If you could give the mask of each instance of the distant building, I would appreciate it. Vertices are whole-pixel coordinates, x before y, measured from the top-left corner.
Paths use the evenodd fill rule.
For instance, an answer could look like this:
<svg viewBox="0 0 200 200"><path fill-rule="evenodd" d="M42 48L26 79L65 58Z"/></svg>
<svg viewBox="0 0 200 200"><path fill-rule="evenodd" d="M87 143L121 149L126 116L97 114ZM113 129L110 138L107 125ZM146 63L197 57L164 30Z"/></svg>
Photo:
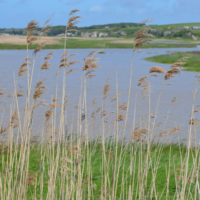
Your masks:
<svg viewBox="0 0 200 200"><path fill-rule="evenodd" d="M103 32L99 32L95 31L96 32L81 32L81 37L90 38L107 37L108 35L108 34Z"/></svg>
<svg viewBox="0 0 200 200"><path fill-rule="evenodd" d="M108 33L100 32L98 36L99 37L107 37L108 35Z"/></svg>
<svg viewBox="0 0 200 200"><path fill-rule="evenodd" d="M189 30L191 28L189 26L185 26L183 27L185 30Z"/></svg>
<svg viewBox="0 0 200 200"><path fill-rule="evenodd" d="M200 26L192 26L192 29L195 30L200 30Z"/></svg>
<svg viewBox="0 0 200 200"><path fill-rule="evenodd" d="M164 31L163 35L166 36L171 35L173 33L170 31Z"/></svg>
<svg viewBox="0 0 200 200"><path fill-rule="evenodd" d="M192 39L196 41L197 40L199 39L195 36L193 35L192 34Z"/></svg>

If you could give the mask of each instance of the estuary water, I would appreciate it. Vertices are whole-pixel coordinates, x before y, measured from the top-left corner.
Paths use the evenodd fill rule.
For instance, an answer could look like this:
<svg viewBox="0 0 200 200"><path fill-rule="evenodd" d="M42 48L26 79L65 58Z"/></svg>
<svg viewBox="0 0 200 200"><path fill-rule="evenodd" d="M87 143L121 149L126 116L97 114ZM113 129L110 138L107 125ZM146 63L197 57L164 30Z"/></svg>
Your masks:
<svg viewBox="0 0 200 200"><path fill-rule="evenodd" d="M146 61L145 58L152 56L180 51L192 51L200 49L198 46L197 48L149 49L143 49L133 53L131 49L110 49L100 50L104 52L97 55L98 60L97 64L99 67L92 72L95 76L87 80L87 112L90 130L90 134L97 136L101 135L102 131L102 119L98 118L96 122L90 122L93 120L91 116L100 108L102 113L102 104L107 114L104 120L105 126L110 126L108 124L115 124L116 114L126 116L125 110L116 109L117 105L126 105L128 98L130 81L130 77L132 78L131 85L131 92L127 125L125 133L128 139L137 130L141 129L146 130L149 128L155 132L154 140L168 143L181 141L180 142L187 143L189 134L196 145L200 143L198 120L200 123L200 111L199 85L197 76L198 72L190 72L182 71L174 77L164 81L164 74L157 74L153 76L149 74L150 67L159 66L165 69L169 69L171 65L165 64L159 64ZM20 65L24 63L26 56L26 50L0 50L0 87L5 94L0 97L2 102L0 107L2 115L2 123L10 111L12 103L12 98L9 98L13 93L15 86L19 93L25 93L27 84L27 76L17 77L17 75ZM50 61L50 70L40 70L40 66L44 63L44 57L52 50L43 50L36 55L34 67L33 86L40 80L44 81L46 89L44 94L39 101L45 104L50 103L52 98L61 96L62 92L62 68L59 72L59 64L64 50L55 50ZM76 104L85 105L84 99L80 100L81 93L83 85L84 73L82 70L84 60L91 51L90 49L70 49L69 53L75 54L72 60L80 61L68 69L73 69L73 73L67 74L65 82L66 86L65 90L68 108L68 119L70 122L67 128L70 129L70 124L76 124L74 116ZM44 108L36 112L34 131L33 131L36 136L41 134L42 126L42 122L44 115L43 111L47 108ZM148 87L144 88L138 86L138 80L146 75L146 80ZM106 83L110 84L107 98L103 100L103 90ZM107 130L105 135L113 135L113 127L111 126ZM23 110L24 97L19 97L19 104ZM195 111L191 118L196 121L194 125L190 124L192 110ZM118 94L118 102L115 101L116 93ZM30 51L28 56L33 57L32 51ZM124 123L125 119L123 119L118 123ZM84 105L81 109L85 112ZM131 74L131 65L133 70Z"/></svg>

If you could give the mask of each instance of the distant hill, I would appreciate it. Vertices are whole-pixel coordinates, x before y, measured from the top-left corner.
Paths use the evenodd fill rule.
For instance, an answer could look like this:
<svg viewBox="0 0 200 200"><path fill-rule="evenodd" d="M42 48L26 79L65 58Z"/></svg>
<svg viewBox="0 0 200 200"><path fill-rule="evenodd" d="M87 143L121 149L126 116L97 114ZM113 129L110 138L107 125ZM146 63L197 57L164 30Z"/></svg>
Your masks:
<svg viewBox="0 0 200 200"><path fill-rule="evenodd" d="M185 23L179 24L157 25L147 25L140 23L115 23L111 24L99 25L94 25L86 27L75 27L75 28L74 32L68 33L68 36L79 37L92 37L90 38L114 37L131 38L140 30L145 27L149 28L148 32L152 34L155 38L165 38L169 39L178 38L191 39L196 40L200 39L200 23ZM26 29L19 29L13 28L5 29L1 28L0 30L0 34L22 35L26 35ZM51 26L47 35L50 36L55 36L64 35L65 30L65 26ZM41 29L39 27L37 33L38 35Z"/></svg>

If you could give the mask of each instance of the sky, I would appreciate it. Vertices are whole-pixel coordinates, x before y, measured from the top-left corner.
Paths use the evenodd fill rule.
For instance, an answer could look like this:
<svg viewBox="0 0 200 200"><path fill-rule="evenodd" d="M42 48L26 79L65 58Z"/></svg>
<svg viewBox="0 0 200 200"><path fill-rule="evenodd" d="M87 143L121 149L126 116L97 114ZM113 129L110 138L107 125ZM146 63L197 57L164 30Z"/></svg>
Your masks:
<svg viewBox="0 0 200 200"><path fill-rule="evenodd" d="M85 26L101 24L124 22L140 22L151 18L151 24L163 24L195 22L200 22L200 0L0 0L0 28L25 28L28 23L32 20L37 20L42 27L47 19L51 18L50 25L65 25L67 21L69 11L76 8L80 10L80 14L82 17L78 26Z"/></svg>

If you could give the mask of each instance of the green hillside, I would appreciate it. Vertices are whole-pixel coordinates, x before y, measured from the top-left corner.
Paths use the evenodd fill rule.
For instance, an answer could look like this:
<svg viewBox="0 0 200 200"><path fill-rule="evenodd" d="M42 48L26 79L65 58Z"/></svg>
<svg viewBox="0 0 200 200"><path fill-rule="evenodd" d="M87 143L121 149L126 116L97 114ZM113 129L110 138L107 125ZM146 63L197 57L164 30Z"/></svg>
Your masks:
<svg viewBox="0 0 200 200"><path fill-rule="evenodd" d="M114 37L127 38L131 38L140 30L145 27L149 29L148 32L153 35L154 38L168 39L172 39L199 40L200 38L200 23L185 23L179 24L157 25L147 25L140 23L113 23L115 24L95 25L84 27L74 27L74 31L69 33L68 34L69 37L86 37L97 38ZM51 26L47 35L50 36L54 36L63 35L65 31L65 26ZM27 34L26 33L26 29L14 29L16 28L5 29L1 28L3 29L0 29L0 34L23 35ZM42 28L38 28L38 35L41 29Z"/></svg>

